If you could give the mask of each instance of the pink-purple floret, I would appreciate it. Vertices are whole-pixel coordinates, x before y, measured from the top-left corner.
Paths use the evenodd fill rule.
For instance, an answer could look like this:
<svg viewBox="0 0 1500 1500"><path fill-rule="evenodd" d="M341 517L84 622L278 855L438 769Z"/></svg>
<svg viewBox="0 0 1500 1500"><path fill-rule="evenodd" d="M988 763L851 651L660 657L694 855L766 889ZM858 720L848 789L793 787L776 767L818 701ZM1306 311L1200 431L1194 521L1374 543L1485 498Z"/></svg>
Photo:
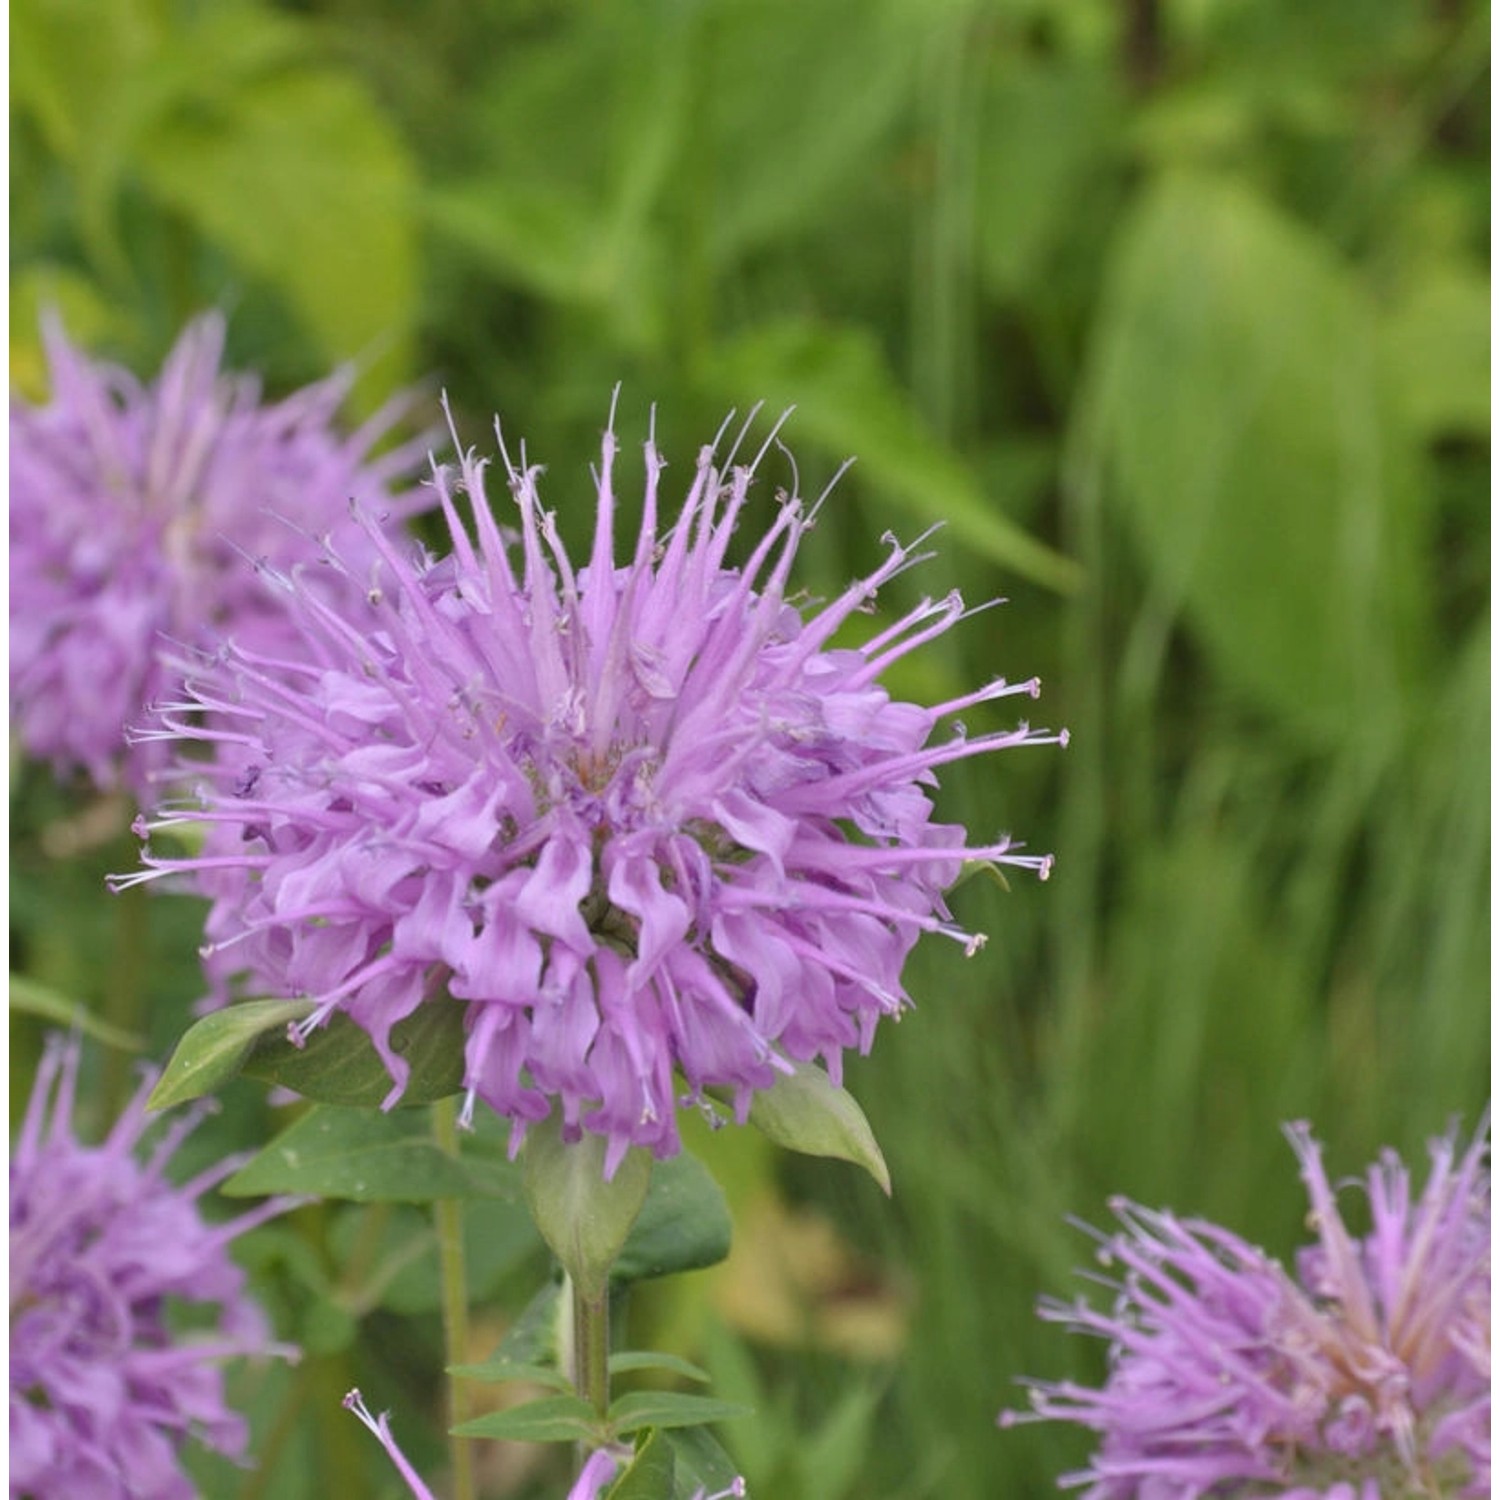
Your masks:
<svg viewBox="0 0 1500 1500"><path fill-rule="evenodd" d="M331 533L344 558L363 567L373 553L348 511L351 499L380 520L410 513L415 497L407 485L423 444L403 444L373 458L371 449L410 401L400 398L351 434L339 431L335 421L353 380L347 369L274 404L262 404L256 379L223 372L224 320L210 313L188 326L150 386L118 366L90 360L71 345L54 319L43 325L51 391L44 405L13 399L10 426L11 710L24 748L64 777L82 770L102 790L122 784L144 795L172 753L156 739L133 739L154 705L177 698L178 676L166 656L231 635L244 646L272 656L301 654L280 601L258 584L249 559L287 566L316 550L315 539ZM332 593L346 581L337 569L313 567L308 585Z"/></svg>
<svg viewBox="0 0 1500 1500"><path fill-rule="evenodd" d="M15 1496L190 1500L199 1492L180 1467L179 1451L190 1438L236 1460L244 1455L248 1435L244 1419L226 1405L220 1363L231 1356L296 1352L271 1342L263 1315L246 1294L244 1273L230 1258L228 1245L236 1236L289 1206L292 1200L276 1199L223 1224L205 1223L197 1200L242 1163L229 1158L181 1187L165 1176L168 1160L203 1113L191 1111L162 1133L143 1160L139 1149L147 1127L147 1080L101 1146L83 1146L73 1134L72 1117L79 1065L78 1044L54 1037L44 1056L10 1166L10 1495ZM212 1309L212 1326L179 1335L167 1321L172 1302Z"/></svg>
<svg viewBox="0 0 1500 1500"><path fill-rule="evenodd" d="M886 562L825 607L801 610L788 595L792 559L817 510L786 496L742 567L728 557L756 470L704 449L676 523L659 535L657 505L664 460L648 441L643 521L625 564L616 561L613 427L605 434L592 554L575 570L537 496L538 466L505 464L517 535L502 533L485 493L485 465L465 452L458 474L434 468L452 553L438 560L367 530L377 567L349 563L369 614L356 622L307 588L299 574L262 570L306 635L306 666L270 662L243 640L190 664L188 698L221 727L219 763L200 772L197 799L167 808L144 831L201 822L210 832L199 856L147 855L145 875L187 872L212 899L207 963L222 995L240 972L260 991L310 996L318 1005L306 1028L344 1011L373 1037L400 1095L407 1065L389 1046L391 1026L443 991L467 1002L466 1116L479 1098L523 1131L560 1098L565 1130L608 1136L611 1173L628 1145L675 1153L680 1070L690 1099L713 1087L733 1091L738 1114L794 1060L822 1058L837 1081L843 1048L868 1049L878 1020L903 1010L902 963L924 930L979 943L953 924L942 896L968 859L1047 871L1051 858L1025 854L1006 836L970 846L961 827L935 822L929 792L940 765L1016 745L1064 741L1026 726L970 737L938 726L965 708L1038 688L1001 681L932 709L892 700L878 680L885 668L965 615L957 596L924 603L856 648L834 644L834 634L918 557L892 540ZM165 728L190 742L209 736L193 719L168 713Z"/></svg>
<svg viewBox="0 0 1500 1500"><path fill-rule="evenodd" d="M1364 1178L1371 1229L1353 1237L1341 1217L1316 1144L1305 1124L1287 1130L1301 1165L1318 1241L1298 1253L1296 1277L1230 1231L1121 1201L1112 1205L1124 1231L1101 1240L1100 1261L1119 1275L1097 1278L1117 1292L1112 1309L1044 1301L1042 1317L1109 1341L1109 1371L1100 1389L1073 1382L1030 1382L1032 1413L1002 1413L1002 1425L1041 1419L1075 1422L1095 1432L1100 1444L1088 1467L1059 1481L1083 1489L1089 1500L1200 1500L1271 1496L1292 1500L1398 1500L1435 1495L1478 1497L1490 1494L1489 1188L1487 1123L1460 1158L1454 1133L1431 1143L1432 1172L1415 1202L1409 1173L1393 1153L1385 1152Z"/></svg>

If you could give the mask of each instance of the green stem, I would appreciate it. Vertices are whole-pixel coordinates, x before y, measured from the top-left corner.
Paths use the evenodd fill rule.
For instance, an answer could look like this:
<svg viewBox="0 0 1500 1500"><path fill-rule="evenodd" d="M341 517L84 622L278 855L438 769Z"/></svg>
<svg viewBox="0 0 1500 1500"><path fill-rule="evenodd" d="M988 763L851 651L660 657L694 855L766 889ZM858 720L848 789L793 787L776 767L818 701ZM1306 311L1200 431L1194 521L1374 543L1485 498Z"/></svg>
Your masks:
<svg viewBox="0 0 1500 1500"><path fill-rule="evenodd" d="M123 890L117 898L112 967L104 991L104 1020L119 1032L134 1035L143 1033L146 1009L144 981L148 966L149 894L143 885ZM105 1054L100 1090L106 1118L115 1119L136 1087L132 1056L112 1047Z"/></svg>
<svg viewBox="0 0 1500 1500"><path fill-rule="evenodd" d="M605 1288L596 1295L584 1291L576 1282L572 1284L574 1382L577 1393L590 1403L601 1422L607 1417L610 1399L608 1366L609 1348L609 1294L606 1280Z"/></svg>
<svg viewBox="0 0 1500 1500"><path fill-rule="evenodd" d="M434 1202L435 1223L438 1242L444 1334L448 1365L460 1364L468 1360L467 1315L467 1287L462 1218L462 1200L448 1197ZM450 1435L450 1451L453 1474L453 1500L477 1500L471 1447L467 1439ZM433 1105L433 1128L435 1141L444 1152L457 1159L459 1152L456 1117L458 1097L452 1096ZM456 1427L469 1418L468 1390L459 1376L449 1376L449 1428Z"/></svg>

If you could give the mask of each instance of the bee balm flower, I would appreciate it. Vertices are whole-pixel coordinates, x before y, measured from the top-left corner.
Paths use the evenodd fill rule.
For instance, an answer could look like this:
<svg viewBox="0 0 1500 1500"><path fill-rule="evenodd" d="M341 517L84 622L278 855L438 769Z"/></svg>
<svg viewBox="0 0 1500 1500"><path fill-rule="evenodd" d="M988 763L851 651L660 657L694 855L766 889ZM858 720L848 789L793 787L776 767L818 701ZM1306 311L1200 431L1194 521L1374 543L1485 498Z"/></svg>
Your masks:
<svg viewBox="0 0 1500 1500"><path fill-rule="evenodd" d="M166 752L151 740L127 747L126 736L149 706L173 695L177 680L161 656L167 642L198 646L222 632L271 655L297 655L297 639L276 599L256 585L245 555L287 565L306 550L307 535L332 531L349 559L369 555L363 532L347 516L351 497L375 515L411 508L390 486L410 471L416 453L410 445L371 461L369 449L395 418L394 406L347 437L333 427L352 377L346 371L275 404L261 404L254 379L220 373L224 320L208 314L186 329L153 386L144 386L123 369L86 359L52 322L44 329L52 391L47 405L13 402L11 417L11 704L26 750L66 775L81 767L102 789L123 781L142 792ZM331 587L336 571L322 568L321 587Z"/></svg>
<svg viewBox="0 0 1500 1500"><path fill-rule="evenodd" d="M893 541L881 567L821 609L798 609L788 594L793 558L813 515L787 496L741 567L729 562L730 539L746 513L755 466L721 465L703 448L685 504L664 535L657 524L662 458L648 441L643 518L626 562L616 560L613 425L604 438L592 552L576 567L537 497L537 467L505 465L520 537L507 541L486 500L484 465L465 453L459 481L439 467L435 482L453 545L448 558L411 557L371 530L382 567L366 581L375 616L355 627L291 577L280 582L317 655L289 687L255 650L236 644L196 667L187 696L227 728L233 762L204 771L199 806L168 808L153 827L200 821L214 831L200 857L145 856L146 873L194 872L211 900L209 964L217 976L245 969L259 990L310 996L318 1004L302 1034L339 1010L365 1028L385 1057L399 1096L406 1066L389 1048L389 1030L442 985L467 1004L466 1118L480 1098L523 1130L560 1098L565 1132L605 1135L610 1173L630 1144L667 1156L678 1149L675 1070L694 1097L710 1086L733 1090L739 1114L795 1060L823 1059L837 1082L843 1048L868 1049L878 1021L903 1009L902 964L920 933L936 930L973 947L982 940L953 926L941 894L971 859L1047 872L1051 858L1021 853L1007 836L968 846L963 828L936 823L926 789L949 762L1066 737L1019 728L971 737L938 726L970 705L1039 691L1036 681L996 683L932 708L892 700L879 679L889 665L964 616L958 596L924 603L856 648L834 646L833 635L916 557ZM477 535L471 540L458 509L466 492ZM185 739L203 731L170 718Z"/></svg>
<svg viewBox="0 0 1500 1500"><path fill-rule="evenodd" d="M1304 1124L1287 1131L1302 1167L1318 1242L1299 1253L1296 1276L1227 1230L1120 1202L1114 1208L1125 1230L1102 1241L1102 1263L1125 1268L1112 1311L1044 1302L1041 1316L1111 1342L1109 1373L1101 1390L1068 1383L1032 1383L1033 1414L1003 1413L1001 1423L1045 1419L1076 1422L1099 1434L1100 1447L1087 1470L1062 1477L1063 1486L1085 1486L1089 1500L1243 1500L1273 1495L1293 1500L1423 1500L1430 1496L1478 1497L1490 1494L1489 1275L1490 1227L1486 1129L1457 1161L1454 1136L1431 1143L1432 1175L1415 1200L1409 1174L1393 1153L1385 1153L1366 1175L1371 1232L1356 1239L1344 1225L1316 1143Z"/></svg>
<svg viewBox="0 0 1500 1500"><path fill-rule="evenodd" d="M263 1317L244 1292L244 1273L231 1261L227 1246L237 1235L290 1206L292 1199L274 1199L228 1223L206 1224L195 1201L241 1163L231 1159L179 1188L163 1175L170 1156L201 1117L201 1111L185 1115L158 1140L145 1162L136 1153L146 1127L147 1081L101 1146L84 1146L73 1136L71 1120L79 1060L77 1044L53 1038L43 1059L10 1169L10 1494L27 1497L75 1496L191 1500L198 1492L178 1465L178 1449L191 1437L232 1458L243 1454L247 1438L245 1422L225 1405L219 1362L235 1355L296 1352L269 1342ZM216 1308L214 1327L175 1335L166 1318L168 1300Z"/></svg>

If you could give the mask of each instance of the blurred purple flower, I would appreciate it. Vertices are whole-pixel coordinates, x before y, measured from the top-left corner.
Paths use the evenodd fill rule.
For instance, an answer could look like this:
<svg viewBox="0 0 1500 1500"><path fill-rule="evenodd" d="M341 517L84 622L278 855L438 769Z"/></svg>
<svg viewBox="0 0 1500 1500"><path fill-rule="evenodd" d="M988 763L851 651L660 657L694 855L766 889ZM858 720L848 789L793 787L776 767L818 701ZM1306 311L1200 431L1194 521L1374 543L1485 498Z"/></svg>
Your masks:
<svg viewBox="0 0 1500 1500"><path fill-rule="evenodd" d="M443 988L468 1003L464 1119L479 1097L523 1131L560 1097L565 1132L606 1135L609 1173L632 1143L666 1156L678 1150L674 1068L699 1102L706 1087L732 1088L738 1115L795 1060L821 1055L837 1082L843 1048L869 1049L878 1019L902 1011L901 966L920 933L937 930L975 949L983 940L953 925L941 895L971 859L1048 872L1051 857L1022 854L1007 836L967 847L963 828L934 822L927 788L939 765L1019 745L1066 742L1030 727L930 741L940 721L968 707L1039 689L1000 681L933 708L893 701L878 680L890 664L965 617L959 597L925 602L857 648L834 647L833 635L918 557L890 539L887 561L829 605L805 612L788 600L787 580L799 542L816 515L788 496L742 568L726 560L755 472L703 448L683 511L659 536L656 492L664 462L647 442L645 513L627 565L615 563L612 423L604 438L592 555L575 570L536 494L537 467L506 464L521 531L519 569L484 496L484 465L465 453L460 484L438 468L435 485L453 537L449 558L410 557L370 529L383 566L366 583L376 611L369 626L351 624L292 577L279 581L318 658L288 687L243 642L197 666L186 695L226 729L234 764L204 770L198 804L170 807L142 832L199 822L212 830L204 853L187 859L144 855L148 869L116 884L187 871L210 898L208 965L222 992L233 971L252 973L257 990L309 995L318 1004L299 1036L343 1010L371 1035L401 1096L407 1066L389 1045L390 1028ZM454 496L467 491L479 542L467 536ZM171 714L165 722L187 740L205 732Z"/></svg>
<svg viewBox="0 0 1500 1500"><path fill-rule="evenodd" d="M1192 1500L1275 1495L1290 1500L1401 1500L1490 1494L1489 1272L1490 1222L1487 1122L1458 1161L1456 1132L1431 1143L1432 1173L1415 1203L1410 1176L1394 1153L1385 1152L1366 1175L1371 1232L1355 1239L1343 1223L1315 1141L1303 1123L1287 1128L1309 1193L1317 1243L1299 1252L1295 1280L1277 1263L1227 1230L1121 1201L1112 1205L1125 1230L1101 1241L1100 1262L1123 1267L1112 1311L1046 1301L1041 1316L1111 1342L1109 1371L1102 1390L1067 1382L1031 1382L1032 1413L1002 1412L1001 1425L1044 1419L1076 1422L1100 1435L1100 1446L1086 1471L1062 1476L1062 1486L1086 1486L1089 1500Z"/></svg>
<svg viewBox="0 0 1500 1500"><path fill-rule="evenodd" d="M235 1355L275 1353L294 1358L296 1351L270 1342L263 1315L244 1293L244 1274L227 1253L232 1239L296 1202L275 1198L227 1223L205 1224L196 1201L242 1163L228 1159L178 1188L164 1176L168 1161L204 1111L189 1112L163 1132L143 1162L135 1154L146 1130L147 1080L100 1147L84 1146L74 1137L71 1124L79 1061L78 1042L53 1037L44 1055L10 1167L10 1490L11 1496L189 1500L198 1492L179 1467L178 1451L189 1436L234 1459L245 1453L247 1425L226 1406L219 1362ZM215 1307L214 1325L191 1334L174 1333L167 1317L168 1301Z"/></svg>
<svg viewBox="0 0 1500 1500"><path fill-rule="evenodd" d="M379 517L410 511L413 498L391 490L411 473L426 443L408 443L372 460L369 451L409 403L400 399L348 436L333 425L354 376L345 370L276 404L262 405L254 378L221 373L224 319L212 313L189 325L149 388L121 367L90 361L69 342L54 319L43 325L52 396L45 406L13 400L10 427L11 706L24 748L65 776L81 768L104 790L123 780L138 792L169 754L152 741L126 747L126 736L151 705L175 694L177 679L161 659L168 640L199 647L226 633L269 656L301 655L280 603L257 584L244 555L284 565L312 550L307 537L331 532L349 562L371 556L364 533L347 514L351 498ZM321 589L345 582L338 570L323 568Z"/></svg>

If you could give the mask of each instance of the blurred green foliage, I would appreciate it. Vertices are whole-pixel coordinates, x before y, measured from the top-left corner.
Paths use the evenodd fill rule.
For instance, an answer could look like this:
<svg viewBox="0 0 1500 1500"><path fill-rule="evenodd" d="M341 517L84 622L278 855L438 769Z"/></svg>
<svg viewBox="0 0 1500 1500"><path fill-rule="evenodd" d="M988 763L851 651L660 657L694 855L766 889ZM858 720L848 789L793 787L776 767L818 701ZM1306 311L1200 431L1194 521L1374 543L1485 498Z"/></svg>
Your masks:
<svg viewBox="0 0 1500 1500"><path fill-rule="evenodd" d="M658 402L661 443L681 472L732 405L798 403L786 433L810 495L856 453L807 548L804 585L826 595L873 562L881 532L948 524L910 589L1009 597L907 668L901 690L934 700L988 675L1043 676L1042 718L1072 729L1072 748L954 769L944 807L985 835L1002 826L1059 855L1051 885L965 886L954 906L993 940L975 960L930 940L912 964L918 1012L848 1071L892 1167L893 1206L850 1167L732 1152L721 1165L737 1208L766 1188L837 1225L876 1288L897 1288L911 1313L898 1353L883 1361L729 1333L691 1294L658 1289L635 1310L761 1414L723 1430L741 1464L775 1500L1040 1494L1081 1451L1069 1433L993 1428L1017 1375L1098 1369L1030 1313L1037 1292L1065 1293L1089 1246L1064 1216L1101 1220L1111 1192L1220 1218L1285 1253L1300 1238L1300 1189L1278 1123L1308 1117L1345 1173L1388 1142L1413 1155L1457 1113L1472 1123L1488 1092L1488 10L1456 0L589 0L16 1L12 21L12 375L37 390L36 307L55 302L77 337L149 371L196 308L226 306L234 358L280 387L357 357L364 404L419 376L451 391L464 440L483 443L492 411L544 461L564 532L587 524L588 465L616 381L627 444ZM426 1470L439 1470L437 1322L408 1292L426 1224L385 1207L326 1204L253 1237L284 1330L316 1351L298 1370L242 1375L267 1469L251 1479L205 1465L209 1495L396 1495L399 1486L337 1400L357 1379ZM103 1009L133 943L156 1058L187 1023L197 914L178 898L112 913L97 876L132 853L63 858L69 801L33 771L17 781L13 951L34 981ZM205 1153L266 1139L264 1092L241 1080L201 1141ZM491 1347L534 1283L538 1261L505 1259L475 1292L493 1311ZM526 1455L498 1454L484 1474L493 1496L551 1493ZM19 1022L12 1070L23 1098L37 1023Z"/></svg>

